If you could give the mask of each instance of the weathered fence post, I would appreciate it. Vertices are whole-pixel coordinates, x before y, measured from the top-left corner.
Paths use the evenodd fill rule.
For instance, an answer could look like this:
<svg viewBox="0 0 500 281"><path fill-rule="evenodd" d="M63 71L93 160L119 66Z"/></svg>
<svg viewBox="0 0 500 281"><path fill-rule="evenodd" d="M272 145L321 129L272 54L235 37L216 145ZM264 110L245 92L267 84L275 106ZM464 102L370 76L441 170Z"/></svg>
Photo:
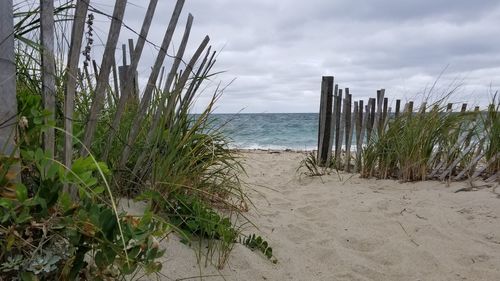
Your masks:
<svg viewBox="0 0 500 281"><path fill-rule="evenodd" d="M110 27L101 64L101 69L97 79L93 102L92 103L85 131L83 142L83 146L80 151L81 156L87 156L90 152L86 149L90 150L92 141L97 128L98 116L104 105L105 92L109 85L109 77L113 63L115 62L114 56L121 29L124 14L127 3L127 0L117 0L114 7L113 16Z"/></svg>
<svg viewBox="0 0 500 281"><path fill-rule="evenodd" d="M350 168L349 169L350 163L350 149L352 133L352 122L351 118L352 114L352 97L350 93L349 92L349 87L344 90L346 91L345 102L345 114L344 112L345 118L345 152L346 150L345 157L344 170L348 172L349 172Z"/></svg>
<svg viewBox="0 0 500 281"><path fill-rule="evenodd" d="M67 168L71 168L73 153L73 118L75 98L77 83L77 74L80 52L85 24L86 16L88 9L88 2L83 0L78 0L76 4L75 12L71 35L70 50L69 50L67 66L67 74L65 86L64 121L65 134L64 137L64 151L63 162ZM76 189L69 189L69 186L65 186L65 191L70 193L71 197L74 199L78 198Z"/></svg>
<svg viewBox="0 0 500 281"><path fill-rule="evenodd" d="M330 76L323 76L322 79L320 112L319 123L318 157L317 155L318 161L320 166L327 166L329 161L331 157L331 151L330 147L331 137L330 132L331 128L332 116L332 109L333 89L334 77Z"/></svg>
<svg viewBox="0 0 500 281"><path fill-rule="evenodd" d="M330 142L330 150L332 151L333 157L334 159L335 157L335 150L334 150L336 131L336 111L335 113L337 99L338 93L338 84L335 84L334 86L333 99L332 119L331 123Z"/></svg>
<svg viewBox="0 0 500 281"><path fill-rule="evenodd" d="M16 68L14 50L13 4L11 0L1 0L0 3L0 159L4 157L9 157L18 158L18 151L16 146L15 139L17 132L17 111L16 88ZM8 167L7 178L11 185L20 179L19 173L20 167L18 163L14 164L9 167L4 166L3 160L0 164L0 170ZM0 194L5 195L5 190L0 189ZM9 194L10 196L15 198L15 194Z"/></svg>
<svg viewBox="0 0 500 281"><path fill-rule="evenodd" d="M383 108L381 121L380 128L381 134L385 130L385 126L387 122L388 110L389 112L388 103L388 98L384 97L383 102ZM383 91L385 91L384 89Z"/></svg>
<svg viewBox="0 0 500 281"><path fill-rule="evenodd" d="M396 118L399 117L400 111L401 101L402 100L398 99L396 100L395 115Z"/></svg>
<svg viewBox="0 0 500 281"><path fill-rule="evenodd" d="M413 109L414 103L415 102L411 101L409 102L408 103L408 111L411 116L413 113Z"/></svg>
<svg viewBox="0 0 500 281"><path fill-rule="evenodd" d="M368 104L369 110L369 114L367 128L367 142L368 144L371 140L371 137L374 126L375 114L375 99L373 98L369 98Z"/></svg>
<svg viewBox="0 0 500 281"><path fill-rule="evenodd" d="M340 114L339 103L342 98L341 97L342 93L340 93L338 84L335 84L335 94L333 104L333 121L335 121L335 126L334 124L335 129L334 136L335 151L334 156L336 162L338 157L337 153L338 149L340 125Z"/></svg>
<svg viewBox="0 0 500 281"><path fill-rule="evenodd" d="M336 140L336 146L335 159L336 167L339 168L341 164L341 157L343 138L344 117L342 112L343 110L343 98L342 89L339 89L337 108L336 114L337 118L336 123L337 121L336 135L337 133Z"/></svg>
<svg viewBox="0 0 500 281"><path fill-rule="evenodd" d="M110 150L121 120L122 116L129 101L130 97L124 89L138 89L138 83L135 77L133 81L124 77L133 75L137 76L136 71L140 57L141 57L143 49L155 11L158 0L150 0L146 14L143 21L140 34L132 54L133 43L129 41L131 64L127 67L126 56L126 46L122 44L122 56L123 66L119 67L120 91L117 107L106 146L104 151L104 158L107 158L109 151ZM113 66L116 68L116 61ZM117 87L115 85L115 92ZM131 87L132 84L134 88Z"/></svg>
<svg viewBox="0 0 500 281"><path fill-rule="evenodd" d="M141 123L147 113L155 86L162 66L175 31L179 17L185 2L185 0L177 0L177 1L168 26L164 35L160 50L156 58L140 103L139 105L138 114L134 117L127 140L127 144L123 150L118 164L120 168L123 168L128 160L131 149L141 129Z"/></svg>
<svg viewBox="0 0 500 281"><path fill-rule="evenodd" d="M355 171L357 172L361 171L361 159L362 147L364 139L364 132L366 124L366 113L364 116L363 112L364 108L365 108L363 100L359 100L358 111L358 115L356 125L356 132L357 138L356 147L356 154Z"/></svg>
<svg viewBox="0 0 500 281"><path fill-rule="evenodd" d="M40 22L42 53L41 57L42 65L42 95L44 107L49 113L45 120L46 130L43 135L43 144L45 152L49 154L49 157L53 158L55 147L55 132L54 127L56 106L55 105L55 96L56 92L55 85L55 68L54 45L54 33L55 29L54 16L54 0L40 0Z"/></svg>

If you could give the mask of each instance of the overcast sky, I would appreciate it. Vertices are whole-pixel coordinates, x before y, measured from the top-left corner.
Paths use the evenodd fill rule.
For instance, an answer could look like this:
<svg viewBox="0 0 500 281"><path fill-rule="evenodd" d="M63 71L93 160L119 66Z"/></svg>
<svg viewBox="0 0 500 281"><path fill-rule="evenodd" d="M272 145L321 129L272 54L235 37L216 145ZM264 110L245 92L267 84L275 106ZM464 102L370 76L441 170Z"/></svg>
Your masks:
<svg viewBox="0 0 500 281"><path fill-rule="evenodd" d="M385 88L387 97L392 101L398 98L419 102L441 73L445 70L438 82L437 95L458 84L463 84L453 97L453 101L485 105L493 92L500 88L500 0L376 0L310 0L306 1L290 0L187 0L177 29L174 46L178 45L189 11L194 17L194 24L190 42L189 56L205 35L211 36L211 45L220 52L215 71L227 71L214 78L211 84L235 82L228 87L218 105L217 112L318 112L321 75L333 75L340 87L349 87L354 99L364 99L375 96L376 89ZM148 39L159 45L165 32L175 1L160 0ZM124 21L135 30L139 30L149 1L130 0ZM157 51L154 46L147 45L139 70L143 86ZM200 99L198 108L205 102L213 87L209 87ZM133 38L131 32L123 31L122 42L127 38ZM97 7L104 8L111 2L101 0Z"/></svg>

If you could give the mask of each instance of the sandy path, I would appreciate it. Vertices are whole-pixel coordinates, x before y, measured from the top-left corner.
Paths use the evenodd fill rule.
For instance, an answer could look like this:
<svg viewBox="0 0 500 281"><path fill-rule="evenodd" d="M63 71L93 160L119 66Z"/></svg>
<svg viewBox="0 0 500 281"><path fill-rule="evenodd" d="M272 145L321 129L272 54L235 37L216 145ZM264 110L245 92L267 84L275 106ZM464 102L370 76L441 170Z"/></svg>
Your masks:
<svg viewBox="0 0 500 281"><path fill-rule="evenodd" d="M275 265L267 261L263 256L237 244L228 264L222 273L227 280L490 280L500 280L500 199L488 188L473 192L453 193L457 189L465 187L467 183L454 183L450 186L436 182L427 182L403 184L386 180L367 180L348 174L299 179L296 169L304 155L290 152L275 154L263 152L245 153L249 182L255 190L249 192L258 211L252 210L248 215L260 228L259 233L269 241L279 262ZM163 272L170 280L197 275L199 271L191 250L173 239L167 243L167 255ZM203 269L204 275L217 274L214 269ZM207 277L202 280L224 280L220 277Z"/></svg>

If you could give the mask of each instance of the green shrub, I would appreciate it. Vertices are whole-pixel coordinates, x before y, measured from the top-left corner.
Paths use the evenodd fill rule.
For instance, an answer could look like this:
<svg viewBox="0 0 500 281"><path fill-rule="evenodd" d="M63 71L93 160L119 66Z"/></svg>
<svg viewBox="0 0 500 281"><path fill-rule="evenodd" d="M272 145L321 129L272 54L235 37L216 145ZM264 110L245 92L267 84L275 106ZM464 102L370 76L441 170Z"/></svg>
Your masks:
<svg viewBox="0 0 500 281"><path fill-rule="evenodd" d="M140 218L131 217L124 214L117 214L111 203L113 199L105 195L106 189L97 175L102 173L109 176L109 171L104 163L96 163L92 158L76 159L71 170L67 170L59 163L50 158L39 149L35 151L22 151L22 157L25 162L24 171L29 171L31 180L29 187L19 183L15 189L16 199L0 198L0 276L8 279L33 280L73 280L78 277L101 280L134 274L140 269L148 273L156 272L162 268L156 259L164 253L159 248L155 238L164 235L169 225L155 218L149 210ZM69 194L62 191L65 184L77 185L81 199L77 202L72 201Z"/></svg>

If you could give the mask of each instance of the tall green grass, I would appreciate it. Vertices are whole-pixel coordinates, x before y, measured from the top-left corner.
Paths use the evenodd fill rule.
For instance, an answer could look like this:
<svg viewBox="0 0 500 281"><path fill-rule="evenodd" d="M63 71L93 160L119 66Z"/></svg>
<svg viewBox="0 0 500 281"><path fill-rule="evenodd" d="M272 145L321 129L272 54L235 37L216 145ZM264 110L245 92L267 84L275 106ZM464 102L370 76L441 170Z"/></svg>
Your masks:
<svg viewBox="0 0 500 281"><path fill-rule="evenodd" d="M470 168L468 164L473 160L475 153L482 150L486 142L485 160L490 161L498 151L498 102L494 101L487 113L481 112L465 112L457 113L447 112L444 103L444 99L428 106L419 112L406 112L397 117L390 119L383 131L372 135L362 153L363 165L361 175L365 177L392 178L404 181L417 181L435 178L442 179L451 178L463 169ZM489 168L489 173L498 171L498 163L494 161Z"/></svg>
<svg viewBox="0 0 500 281"><path fill-rule="evenodd" d="M137 226L145 233L160 233L156 227L169 224L183 236L191 239L190 244L199 243L198 256L205 256L205 263L213 263L220 267L225 264L230 251L240 235L241 228L249 222L242 213L248 209L248 201L240 178L244 171L239 155L228 148L228 140L217 126L209 118L223 89L218 88L201 114L192 114L193 103L199 95L200 86L213 78L215 73L211 71L214 61L210 61L203 67L204 63L195 65L200 69L192 74L186 85L177 87L178 79L174 82L174 86L164 91L156 89L154 97L141 122L141 130L124 167L118 165L133 121L139 113L136 107L127 108L111 146L111 150L106 152L111 124L116 113L116 103L111 98L101 111L95 137L90 148L92 156L110 172L102 176L99 170L82 171L95 187L89 196L91 202L83 206L83 201L71 202L61 189L64 184L78 185L74 182L68 183L65 178L53 178L55 192L61 195L54 202L58 208L64 203L65 207L74 206L76 212L90 216L98 203L101 212L116 209L110 205L115 197L125 196L150 201L153 214L148 211L144 214L145 219L132 219L124 215L114 219L120 229L122 221L125 230L116 229L117 237L100 245L98 240L92 240L96 245L90 248L94 254L103 253L105 247L123 247L123 241L132 243ZM38 43L39 11L36 4L26 12L18 5L16 32L19 114L27 120L27 125L20 128L19 146L22 151L38 151L42 146L43 118L47 113L42 108L40 72L40 47ZM73 1L64 1L56 10L57 21L61 24L57 32L58 57L56 109L56 123L50 125L62 128L64 121L62 110L64 102L64 57L68 42L62 34L67 28L64 23L71 24L70 17L73 6ZM73 125L75 139L82 138L93 97L94 80L93 74L82 73L79 77ZM129 274L142 265L147 272L157 270L158 266L153 260L162 252L156 250L135 260L127 255L138 254L134 251L120 252L120 264L111 263L124 273ZM24 167L22 177L28 191L28 196L34 196L42 189L35 163L23 158ZM54 162L59 163L62 156L64 134L60 128L56 136L56 150ZM82 161L77 154L80 143L75 141L74 161ZM153 120L156 111L162 112L159 122ZM147 250L154 246L150 240L139 240L147 244ZM65 221L71 218L62 212L59 217ZM127 264L129 260L138 262L131 269ZM110 194L103 193L104 185L111 190ZM0 261L7 259L9 255L0 254ZM110 84L110 96L116 96ZM137 245L125 245L133 250ZM153 131L153 142L148 138ZM92 221L98 231L100 226ZM72 228L70 224L62 227Z"/></svg>
<svg viewBox="0 0 500 281"><path fill-rule="evenodd" d="M489 173L493 174L500 172L500 105L500 98L497 91L493 96L492 101L486 113L486 117L483 117L484 130L486 137L486 149L485 158L489 165L487 169Z"/></svg>

